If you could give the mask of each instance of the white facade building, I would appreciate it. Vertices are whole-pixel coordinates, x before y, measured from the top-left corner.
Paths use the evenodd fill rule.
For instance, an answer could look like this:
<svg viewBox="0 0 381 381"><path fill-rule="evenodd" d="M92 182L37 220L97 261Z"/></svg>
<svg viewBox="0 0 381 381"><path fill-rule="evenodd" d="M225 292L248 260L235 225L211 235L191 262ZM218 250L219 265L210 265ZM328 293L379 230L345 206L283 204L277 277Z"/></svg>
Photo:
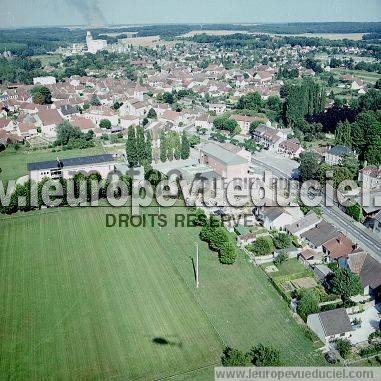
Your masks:
<svg viewBox="0 0 381 381"><path fill-rule="evenodd" d="M61 161L57 156L57 160L32 163L28 163L28 168L30 180L37 182L39 182L45 178L54 179L58 180L59 178L68 179L73 178L75 174L80 173L88 174L95 173L99 173L102 178L106 178L114 169L116 163L111 154L103 154L101 155L72 158L62 159Z"/></svg>
<svg viewBox="0 0 381 381"><path fill-rule="evenodd" d="M33 78L33 84L36 85L49 85L56 84L56 78L52 76L45 76L43 77L39 77Z"/></svg>
<svg viewBox="0 0 381 381"><path fill-rule="evenodd" d="M93 38L90 31L88 31L87 34L86 38L86 42L87 48L89 53L95 54L98 51L105 49L107 46L107 40L100 40L102 39L97 40L93 39Z"/></svg>

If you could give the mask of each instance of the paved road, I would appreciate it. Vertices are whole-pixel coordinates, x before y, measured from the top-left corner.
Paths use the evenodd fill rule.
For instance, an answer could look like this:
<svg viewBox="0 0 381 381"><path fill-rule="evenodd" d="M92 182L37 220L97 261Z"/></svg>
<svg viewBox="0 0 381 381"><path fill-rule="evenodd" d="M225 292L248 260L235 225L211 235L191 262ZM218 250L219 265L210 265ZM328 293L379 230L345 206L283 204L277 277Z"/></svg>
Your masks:
<svg viewBox="0 0 381 381"><path fill-rule="evenodd" d="M365 250L381 261L381 239L374 233L361 224L356 222L349 216L336 206L328 207L322 204L321 208L323 213L323 216L326 220L334 225L354 242L361 246ZM272 172L276 177L285 178L290 178L290 172L288 173L274 167L267 162L263 162L261 158L254 157L252 161L254 165L262 167Z"/></svg>

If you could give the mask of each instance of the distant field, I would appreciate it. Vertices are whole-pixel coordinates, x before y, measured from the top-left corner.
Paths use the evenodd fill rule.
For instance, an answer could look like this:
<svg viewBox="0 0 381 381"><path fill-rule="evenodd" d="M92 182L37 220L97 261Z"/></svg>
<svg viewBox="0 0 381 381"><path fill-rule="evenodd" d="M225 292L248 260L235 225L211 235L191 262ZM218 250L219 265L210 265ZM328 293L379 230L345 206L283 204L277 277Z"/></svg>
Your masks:
<svg viewBox="0 0 381 381"><path fill-rule="evenodd" d="M100 146L87 149L79 150L72 150L56 152L51 152L51 150L27 151L20 148L20 151L16 151L11 148L9 148L2 152L0 152L0 168L3 170L0 174L0 180L6 181L11 180L17 180L18 178L27 174L27 163L32 162L51 160L55 160L58 156L61 158L75 157L99 154L105 153Z"/></svg>
<svg viewBox="0 0 381 381"><path fill-rule="evenodd" d="M41 60L42 65L45 66L57 63L60 63L62 60L62 56L58 54L45 54L43 55L39 55L33 56L34 59L38 59Z"/></svg>
<svg viewBox="0 0 381 381"><path fill-rule="evenodd" d="M195 288L192 262L199 229L174 227L174 213L185 213L185 208L162 209L168 216L168 226L164 228L105 228L105 213L128 213L128 209L100 208L83 209L75 208L33 213L0 220L0 296L2 303L0 326L0 372L4 379L152 379L177 374L176 380L212 380L213 364L218 363L224 345L231 345L246 350L257 343L271 344L280 349L284 361L293 365L323 365L324 361L293 319L288 308L260 269L254 268L242 254L235 265L226 267L221 265L205 244L200 244L200 289ZM157 213L151 207L146 213Z"/></svg>
<svg viewBox="0 0 381 381"><path fill-rule="evenodd" d="M154 46L158 44L159 43L164 44L164 42L160 40L160 36L150 36L146 37L141 37L125 38L120 40L126 45L141 46Z"/></svg>
<svg viewBox="0 0 381 381"><path fill-rule="evenodd" d="M342 40L344 39L353 40L357 41L362 40L364 33L313 33L305 33L303 34L299 34L296 36L311 37L324 38L330 40Z"/></svg>
<svg viewBox="0 0 381 381"><path fill-rule="evenodd" d="M246 34L249 32L244 31L222 30L199 30L195 31L191 31L181 36L184 37L192 37L196 35L205 34L217 36L225 36L232 35L238 33L242 34Z"/></svg>
<svg viewBox="0 0 381 381"><path fill-rule="evenodd" d="M334 68L336 69L332 69L332 73L343 74L351 74L356 77L361 79L368 83L373 84L375 84L378 79L381 78L381 74L371 72L356 70L352 70L341 68Z"/></svg>

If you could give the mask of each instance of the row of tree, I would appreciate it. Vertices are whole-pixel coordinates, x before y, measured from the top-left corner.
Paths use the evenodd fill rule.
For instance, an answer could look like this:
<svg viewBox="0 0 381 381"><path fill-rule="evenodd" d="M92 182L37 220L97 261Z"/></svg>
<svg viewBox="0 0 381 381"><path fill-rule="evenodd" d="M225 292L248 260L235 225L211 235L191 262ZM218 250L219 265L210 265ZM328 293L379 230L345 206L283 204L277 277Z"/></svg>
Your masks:
<svg viewBox="0 0 381 381"><path fill-rule="evenodd" d="M189 158L190 154L190 143L188 137L184 130L180 138L180 136L177 132L173 131L166 132L163 130L161 130L160 135L160 159L163 163L168 160L171 161L174 159L178 160L181 159L185 160Z"/></svg>
<svg viewBox="0 0 381 381"><path fill-rule="evenodd" d="M128 129L128 134L126 144L126 150L127 158L128 162L131 167L135 167L139 165L144 166L149 166L152 162L152 138L150 132L144 133L144 126L130 126Z"/></svg>
<svg viewBox="0 0 381 381"><path fill-rule="evenodd" d="M296 83L286 83L281 90L283 97L285 97L284 114L285 122L292 126L302 120L308 115L312 115L323 111L326 104L326 99L325 88L311 79L312 78L303 78L303 80Z"/></svg>

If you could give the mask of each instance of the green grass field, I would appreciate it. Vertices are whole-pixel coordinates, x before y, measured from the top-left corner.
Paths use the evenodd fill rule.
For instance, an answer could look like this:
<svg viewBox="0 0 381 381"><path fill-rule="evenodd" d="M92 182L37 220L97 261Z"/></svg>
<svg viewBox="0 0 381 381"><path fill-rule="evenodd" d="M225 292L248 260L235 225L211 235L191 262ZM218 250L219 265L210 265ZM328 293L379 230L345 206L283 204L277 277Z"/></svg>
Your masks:
<svg viewBox="0 0 381 381"><path fill-rule="evenodd" d="M278 272L271 273L271 276L275 278L278 277L290 276L294 274L305 274L307 277L310 273L297 258L293 258L284 262L280 265L278 267Z"/></svg>
<svg viewBox="0 0 381 381"><path fill-rule="evenodd" d="M218 363L224 345L231 345L246 351L259 342L273 345L280 349L284 362L293 365L321 365L325 363L292 317L288 308L260 269L253 267L242 254L234 266L222 266L204 244L200 244L200 289L195 289L192 259L198 239L198 228L182 228L174 226L173 213L184 213L184 208L164 209L168 216L168 226L164 228L105 228L105 213L128 213L128 209L96 208L78 208L35 212L3 218L0 222L0 297L2 301L0 325L0 373L3 379L15 380L28 379L94 380L111 379L153 379L175 375L174 379L212 380L214 364Z"/></svg>
<svg viewBox="0 0 381 381"><path fill-rule="evenodd" d="M371 84L375 84L380 77L381 79L381 74L370 72L358 70L352 70L341 68L334 68L336 69L332 69L332 73L335 74L342 74L340 75L346 74L350 74L360 79L361 79L367 83Z"/></svg>
<svg viewBox="0 0 381 381"><path fill-rule="evenodd" d="M31 57L34 59L39 59L41 62L43 66L45 66L62 62L62 56L58 54L44 54L42 55L38 55Z"/></svg>
<svg viewBox="0 0 381 381"><path fill-rule="evenodd" d="M33 151L29 151L23 148L17 151L12 148L8 148L0 153L0 167L2 171L0 174L0 180L6 181L13 180L17 180L18 178L27 174L27 163L50 160L55 160L58 156L61 158L75 157L100 154L104 153L101 147L94 147L85 149L71 150L56 152L52 152L51 149Z"/></svg>

